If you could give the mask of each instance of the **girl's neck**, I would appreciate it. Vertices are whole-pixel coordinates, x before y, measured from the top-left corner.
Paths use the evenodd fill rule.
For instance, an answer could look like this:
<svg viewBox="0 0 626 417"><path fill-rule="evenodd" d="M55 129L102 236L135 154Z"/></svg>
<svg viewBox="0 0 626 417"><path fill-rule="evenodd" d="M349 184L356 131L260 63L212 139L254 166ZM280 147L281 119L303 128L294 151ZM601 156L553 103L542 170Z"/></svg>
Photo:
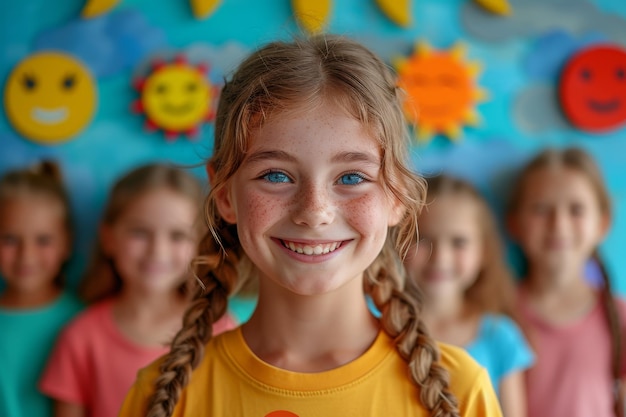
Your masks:
<svg viewBox="0 0 626 417"><path fill-rule="evenodd" d="M379 332L379 323L367 307L360 280L356 280L331 293L313 296L297 296L287 291L276 291L275 286L271 294L261 285L257 307L249 321L243 325L242 329L245 340L252 351L264 361L280 368L298 372L320 372L341 366L361 356L372 344Z"/></svg>
<svg viewBox="0 0 626 417"><path fill-rule="evenodd" d="M584 287L588 288L583 273L584 269L582 265L573 265L568 267L562 266L558 268L536 267L529 268L524 284L529 292L536 295L549 296L562 296L571 293L577 293Z"/></svg>
<svg viewBox="0 0 626 417"><path fill-rule="evenodd" d="M8 286L0 296L0 306L12 309L33 309L43 307L51 303L57 299L62 291L56 285L51 285L44 288L29 292L17 291L9 287Z"/></svg>
<svg viewBox="0 0 626 417"><path fill-rule="evenodd" d="M426 304L423 314L423 319L433 338L439 341L459 346L465 346L475 338L478 326L478 321L479 315L475 310L471 308L461 299L459 300L449 300L449 302L437 302L436 305L430 304Z"/></svg>
<svg viewBox="0 0 626 417"><path fill-rule="evenodd" d="M161 348L170 343L174 336L180 328L182 323L182 318L188 304L186 298L176 292L169 292L161 294L151 293L147 295L126 290L121 292L114 300L113 311L113 319L118 328L127 339L138 345L153 348Z"/></svg>
<svg viewBox="0 0 626 417"><path fill-rule="evenodd" d="M178 310L182 306L186 305L186 301L183 296L176 291L143 293L123 288L115 299L115 308L117 312L134 317L154 317L173 310Z"/></svg>
<svg viewBox="0 0 626 417"><path fill-rule="evenodd" d="M522 285L524 294L528 297L528 304L534 312L544 319L556 325L571 323L587 315L595 306L597 302L597 293L586 281L582 273L573 272L568 276L553 277L531 271Z"/></svg>

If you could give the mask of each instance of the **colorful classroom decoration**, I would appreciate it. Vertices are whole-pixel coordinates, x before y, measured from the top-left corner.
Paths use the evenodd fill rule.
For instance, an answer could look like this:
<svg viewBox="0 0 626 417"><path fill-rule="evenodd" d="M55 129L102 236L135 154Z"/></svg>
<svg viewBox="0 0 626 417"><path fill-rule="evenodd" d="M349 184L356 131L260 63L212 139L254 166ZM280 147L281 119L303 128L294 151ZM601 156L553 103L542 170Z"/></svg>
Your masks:
<svg viewBox="0 0 626 417"><path fill-rule="evenodd" d="M138 78L135 83L135 88L140 92L140 97L133 105L134 112L145 114L146 120L145 126L147 130L152 131L159 129L163 130L168 141L174 140L181 133L190 137L195 137L202 123L214 119L214 103L216 102L217 88L210 83L206 77L208 67L202 64L194 65L190 64L184 56L177 56L172 63L168 63L158 60L152 63L152 72L145 77Z"/></svg>
<svg viewBox="0 0 626 417"><path fill-rule="evenodd" d="M411 0L376 0L377 4L383 13L392 21L399 26L403 27L407 27L411 25Z"/></svg>
<svg viewBox="0 0 626 417"><path fill-rule="evenodd" d="M20 62L10 74L5 85L4 104L9 122L20 135L42 144L55 144L65 141L81 132L91 120L96 109L97 95L97 87L90 73L82 63L70 55L59 52L41 52L29 56Z"/></svg>
<svg viewBox="0 0 626 417"><path fill-rule="evenodd" d="M615 45L602 44L585 48L575 53L567 62L562 72L559 87L559 98L563 112L572 125L581 130L593 133L601 133L616 129L626 123L626 49Z"/></svg>
<svg viewBox="0 0 626 417"><path fill-rule="evenodd" d="M329 21L332 3L331 0L292 0L292 7L297 20L300 25L304 29L309 33L313 34L323 32Z"/></svg>
<svg viewBox="0 0 626 417"><path fill-rule="evenodd" d="M195 17L199 19L204 19L211 15L217 8L221 4L221 0L190 0L191 2L192 11Z"/></svg>
<svg viewBox="0 0 626 417"><path fill-rule="evenodd" d="M81 15L86 18L91 18L99 16L106 13L116 6L119 0L87 0L87 2L82 10Z"/></svg>
<svg viewBox="0 0 626 417"><path fill-rule="evenodd" d="M508 0L474 0L476 3L486 10L494 14L500 15L507 16L512 14L512 8L510 5Z"/></svg>
<svg viewBox="0 0 626 417"><path fill-rule="evenodd" d="M476 85L476 79L481 70L478 63L464 61L465 47L459 42L449 50L433 50L426 42L420 42L416 46L413 54L407 58L397 59L394 63L399 75L399 85L408 93L403 107L407 118L415 127L418 140L427 143L435 134L443 134L453 140L457 140L462 136L462 125L478 125L480 120L479 116L475 109L476 104L485 99L487 93Z"/></svg>

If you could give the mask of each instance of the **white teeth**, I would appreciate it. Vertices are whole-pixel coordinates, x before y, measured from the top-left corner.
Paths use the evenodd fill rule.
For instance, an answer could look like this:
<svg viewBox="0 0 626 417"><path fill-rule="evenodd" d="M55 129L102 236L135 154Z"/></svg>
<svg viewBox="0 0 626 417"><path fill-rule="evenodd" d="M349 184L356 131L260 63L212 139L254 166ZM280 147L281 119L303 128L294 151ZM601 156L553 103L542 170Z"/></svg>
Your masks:
<svg viewBox="0 0 626 417"><path fill-rule="evenodd" d="M322 244L313 246L297 244L293 242L282 241L283 245L293 251L297 253L308 255L317 255L326 254L334 251L340 246L340 242L335 242L327 244Z"/></svg>
<svg viewBox="0 0 626 417"><path fill-rule="evenodd" d="M36 121L42 124L56 124L64 121L67 117L68 112L66 107L55 108L50 110L43 109L36 106L31 112L31 117Z"/></svg>

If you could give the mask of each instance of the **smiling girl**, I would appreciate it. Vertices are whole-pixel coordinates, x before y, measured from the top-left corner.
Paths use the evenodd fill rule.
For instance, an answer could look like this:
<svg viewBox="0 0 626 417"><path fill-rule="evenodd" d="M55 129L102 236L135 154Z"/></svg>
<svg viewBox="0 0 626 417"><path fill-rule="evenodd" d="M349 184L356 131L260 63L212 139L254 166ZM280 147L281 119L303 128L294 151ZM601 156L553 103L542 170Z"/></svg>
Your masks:
<svg viewBox="0 0 626 417"><path fill-rule="evenodd" d="M202 197L201 188L194 178L179 169L166 165L155 164L137 168L126 175L115 184L104 212L98 243L92 265L85 278L81 291L84 298L93 304L64 330L48 364L40 385L43 392L55 399L55 415L59 417L87 416L92 417L116 417L124 398L134 379L138 369L167 352L169 343L180 327L183 313L189 303L190 260L196 255L200 229L197 222L199 203ZM216 332L234 325L227 315L224 320L216 325Z"/></svg>
<svg viewBox="0 0 626 417"><path fill-rule="evenodd" d="M222 89L216 123L213 157L207 163L212 188L206 203L206 219L210 227L197 262L197 274L202 282L169 354L142 370L122 409L121 417L144 415L152 417L177 416L369 416L501 416L487 373L460 349L432 341L421 319L421 297L414 283L407 279L396 249L403 253L417 234L416 220L424 193L424 182L407 167L408 136L402 110L402 94L390 69L366 48L351 40L329 35L289 43L273 42L248 57ZM228 299L250 264L259 281L258 304L248 323L214 338L210 326L225 313ZM364 290L382 313L380 321L369 312Z"/></svg>
<svg viewBox="0 0 626 417"><path fill-rule="evenodd" d="M77 299L64 290L64 266L71 254L72 238L72 228L68 195L62 182L59 167L54 163L46 161L29 168L7 172L0 180L0 271L5 287L0 294L0 356L2 360L2 372L0 376L0 415L6 417L50 416L52 412L52 402L37 390L37 383L49 354L60 330L83 306Z"/></svg>

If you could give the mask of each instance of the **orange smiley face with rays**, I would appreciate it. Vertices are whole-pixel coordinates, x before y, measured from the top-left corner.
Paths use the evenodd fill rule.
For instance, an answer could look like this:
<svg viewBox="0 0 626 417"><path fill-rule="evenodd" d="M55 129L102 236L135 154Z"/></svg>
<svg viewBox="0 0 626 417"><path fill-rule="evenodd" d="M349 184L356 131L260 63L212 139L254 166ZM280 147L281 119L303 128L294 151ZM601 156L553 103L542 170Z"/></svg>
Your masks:
<svg viewBox="0 0 626 417"><path fill-rule="evenodd" d="M602 132L617 128L626 121L626 50L613 45L600 45L587 48L575 54L567 63L562 74L559 87L559 94L564 114L573 125L582 130L593 132Z"/></svg>
<svg viewBox="0 0 626 417"><path fill-rule="evenodd" d="M464 48L461 44L457 44L450 51L433 51L426 43L421 43L416 46L414 54L407 58L397 60L395 64L398 74L400 87L407 93L407 98L404 103L404 109L407 119L417 126L417 135L419 140L428 140L435 134L444 134L453 140L460 137L463 124L475 125L480 121L475 109L476 103L485 97L484 91L476 87L475 79L481 69L474 63L463 62Z"/></svg>

